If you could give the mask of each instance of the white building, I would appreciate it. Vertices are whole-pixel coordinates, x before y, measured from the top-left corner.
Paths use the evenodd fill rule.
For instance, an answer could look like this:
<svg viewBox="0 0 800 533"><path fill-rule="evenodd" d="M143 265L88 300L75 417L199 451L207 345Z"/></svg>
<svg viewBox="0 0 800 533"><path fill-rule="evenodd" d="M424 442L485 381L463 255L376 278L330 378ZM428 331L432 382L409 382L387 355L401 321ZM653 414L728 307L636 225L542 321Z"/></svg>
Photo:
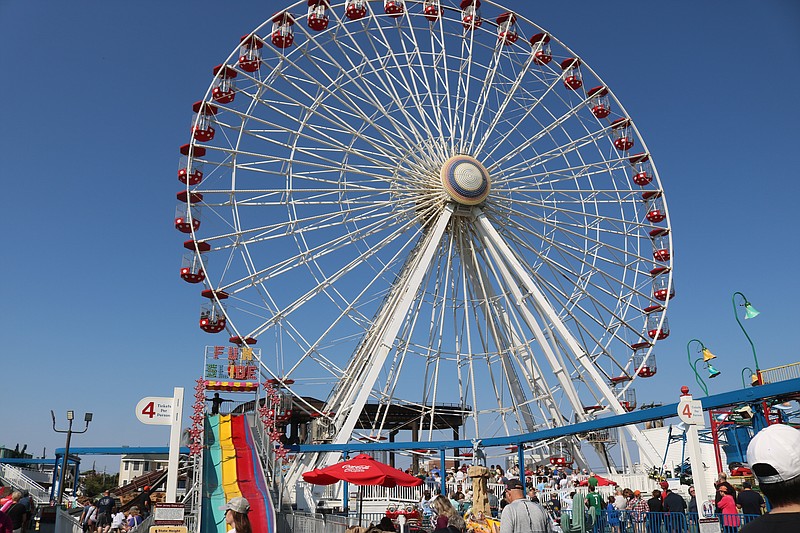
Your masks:
<svg viewBox="0 0 800 533"><path fill-rule="evenodd" d="M120 460L119 477L119 485L123 486L131 482L131 480L149 472L161 469L166 469L168 465L168 454L127 454L121 456Z"/></svg>

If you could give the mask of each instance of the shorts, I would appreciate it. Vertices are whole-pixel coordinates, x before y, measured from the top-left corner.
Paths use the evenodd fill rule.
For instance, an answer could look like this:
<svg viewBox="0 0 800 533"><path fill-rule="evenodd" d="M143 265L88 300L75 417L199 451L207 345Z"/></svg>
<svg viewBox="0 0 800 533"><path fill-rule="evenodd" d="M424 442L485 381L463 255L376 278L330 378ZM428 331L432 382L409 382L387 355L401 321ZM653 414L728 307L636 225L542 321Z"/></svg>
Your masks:
<svg viewBox="0 0 800 533"><path fill-rule="evenodd" d="M110 525L112 516L108 513L100 513L98 519L98 526L102 527L103 526Z"/></svg>

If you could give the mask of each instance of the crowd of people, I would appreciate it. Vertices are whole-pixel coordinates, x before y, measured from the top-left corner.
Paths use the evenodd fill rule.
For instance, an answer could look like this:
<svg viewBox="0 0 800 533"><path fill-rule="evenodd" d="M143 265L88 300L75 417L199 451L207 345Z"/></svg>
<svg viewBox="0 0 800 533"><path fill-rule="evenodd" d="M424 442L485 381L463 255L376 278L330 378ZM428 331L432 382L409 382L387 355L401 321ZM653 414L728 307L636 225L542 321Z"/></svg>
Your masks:
<svg viewBox="0 0 800 533"><path fill-rule="evenodd" d="M635 533L668 533L698 530L698 507L694 487L688 487L688 498L673 490L668 482L662 481L659 488L646 494L639 490L617 487L614 494L604 498L597 489L600 480L593 472L548 467L526 468L522 475L515 465L506 470L493 464L489 481L491 485L503 484L503 491L499 498L491 488L487 491L492 517L501 518L501 533L552 531L554 527L566 532L608 531L612 533L631 531ZM427 523L431 523L434 533L457 533L465 531L463 517L472 507L472 494L465 466L444 472L446 486L456 487L446 495L438 494L442 479L438 469L420 475L428 484L418 505ZM745 481L738 492L722 473L715 482L715 509L725 533L738 532L741 527L763 514L766 508L764 498ZM378 523L373 531L395 531L389 523L382 528ZM586 490L576 490L581 485L588 485ZM800 438L795 449L800 454ZM793 437L800 432L791 428ZM800 477L800 455L797 472Z"/></svg>
<svg viewBox="0 0 800 533"><path fill-rule="evenodd" d="M78 500L83 507L79 520L84 533L121 533L129 531L142 523L144 518L139 508L134 506L124 513L118 506L117 502L107 489L100 498L94 499L86 497Z"/></svg>
<svg viewBox="0 0 800 533"><path fill-rule="evenodd" d="M0 499L0 532L7 533L24 533L32 529L32 520L36 510L34 502L30 495L27 491L12 491L7 496Z"/></svg>

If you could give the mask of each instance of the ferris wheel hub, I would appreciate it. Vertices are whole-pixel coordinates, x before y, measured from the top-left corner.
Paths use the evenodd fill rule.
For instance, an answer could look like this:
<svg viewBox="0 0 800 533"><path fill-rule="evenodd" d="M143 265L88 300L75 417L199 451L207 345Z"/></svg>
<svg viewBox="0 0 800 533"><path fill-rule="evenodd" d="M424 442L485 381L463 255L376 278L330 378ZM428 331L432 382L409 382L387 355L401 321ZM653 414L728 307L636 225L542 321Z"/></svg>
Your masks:
<svg viewBox="0 0 800 533"><path fill-rule="evenodd" d="M444 189L453 200L463 205L476 205L484 201L490 192L491 184L489 173L485 167L477 160L470 156L461 154L452 157L444 163L440 173Z"/></svg>

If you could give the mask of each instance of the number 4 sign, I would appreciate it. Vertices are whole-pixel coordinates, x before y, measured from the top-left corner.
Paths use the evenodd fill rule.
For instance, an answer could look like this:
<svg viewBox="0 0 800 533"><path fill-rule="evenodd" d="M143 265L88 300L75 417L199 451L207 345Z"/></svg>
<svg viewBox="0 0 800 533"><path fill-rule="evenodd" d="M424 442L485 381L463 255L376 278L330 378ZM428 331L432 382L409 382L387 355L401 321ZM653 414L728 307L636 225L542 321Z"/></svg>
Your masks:
<svg viewBox="0 0 800 533"><path fill-rule="evenodd" d="M145 397L138 402L135 409L137 418L145 424L158 425L171 425L166 494L166 503L176 503L180 442L180 438L182 422L183 394L183 387L174 387L174 397Z"/></svg>
<svg viewBox="0 0 800 533"><path fill-rule="evenodd" d="M681 421L689 425L695 425L701 428L705 428L705 421L703 412L702 403L700 400L694 400L690 397L683 397L678 404L678 415Z"/></svg>
<svg viewBox="0 0 800 533"><path fill-rule="evenodd" d="M139 401L136 407L136 416L142 423L154 425L170 425L172 422L172 410L173 398L163 397L145 397Z"/></svg>

